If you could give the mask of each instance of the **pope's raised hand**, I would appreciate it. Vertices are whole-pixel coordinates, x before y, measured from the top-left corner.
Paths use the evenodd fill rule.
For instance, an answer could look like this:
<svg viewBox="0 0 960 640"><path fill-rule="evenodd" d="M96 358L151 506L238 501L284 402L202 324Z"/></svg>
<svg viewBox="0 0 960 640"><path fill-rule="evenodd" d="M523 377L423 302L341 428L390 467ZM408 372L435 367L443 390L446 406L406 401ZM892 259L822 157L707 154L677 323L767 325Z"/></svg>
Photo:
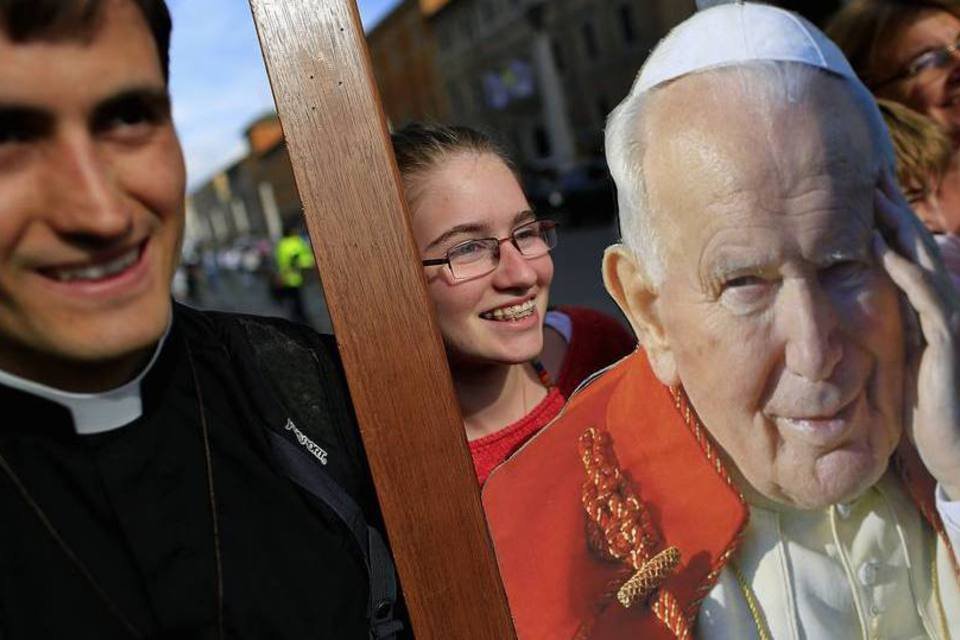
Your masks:
<svg viewBox="0 0 960 640"><path fill-rule="evenodd" d="M906 345L907 350L904 397L905 429L915 445L924 463L952 500L960 500L960 299L943 264L936 243L907 204L889 173L884 171L875 194L877 223L887 240L877 233L874 239L875 253L894 283L902 290L911 309L905 309Z"/></svg>

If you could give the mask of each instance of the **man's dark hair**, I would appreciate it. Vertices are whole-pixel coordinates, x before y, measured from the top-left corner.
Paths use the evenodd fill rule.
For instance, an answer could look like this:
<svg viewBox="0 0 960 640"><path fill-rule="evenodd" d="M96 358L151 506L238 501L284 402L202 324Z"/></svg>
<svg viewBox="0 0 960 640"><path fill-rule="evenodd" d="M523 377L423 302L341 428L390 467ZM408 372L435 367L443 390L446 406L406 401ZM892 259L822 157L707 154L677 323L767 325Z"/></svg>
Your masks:
<svg viewBox="0 0 960 640"><path fill-rule="evenodd" d="M34 40L52 40L89 35L96 27L104 6L110 0L0 0L0 30L14 42L26 42ZM141 12L154 38L165 80L169 79L169 50L172 22L165 0L125 0L136 5Z"/></svg>

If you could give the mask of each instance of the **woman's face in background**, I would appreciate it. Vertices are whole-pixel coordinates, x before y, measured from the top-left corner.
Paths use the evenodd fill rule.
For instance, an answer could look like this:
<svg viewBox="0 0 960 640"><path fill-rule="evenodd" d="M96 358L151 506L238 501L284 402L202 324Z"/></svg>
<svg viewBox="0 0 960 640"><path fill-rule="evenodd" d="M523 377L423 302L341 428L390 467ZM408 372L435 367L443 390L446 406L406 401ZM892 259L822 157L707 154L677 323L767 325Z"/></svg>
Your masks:
<svg viewBox="0 0 960 640"><path fill-rule="evenodd" d="M894 81L877 88L877 95L899 101L928 116L944 127L956 146L960 146L960 53L954 50L944 66L933 66L915 76ZM960 19L945 11L934 9L923 9L916 12L911 20L894 35L889 46L881 51L875 66L879 77L892 77L907 70L911 64L934 51L957 43L960 36Z"/></svg>
<svg viewBox="0 0 960 640"><path fill-rule="evenodd" d="M500 243L500 262L491 273L468 279L455 279L448 265L425 266L428 291L435 308L437 320L452 366L469 366L493 362L510 364L528 361L540 355L543 344L542 328L554 266L549 254L529 259L523 256L509 240ZM415 240L423 259L444 258L449 250L467 241L484 238L509 238L515 228L536 218L513 172L495 154L464 151L446 156L428 170L405 180Z"/></svg>

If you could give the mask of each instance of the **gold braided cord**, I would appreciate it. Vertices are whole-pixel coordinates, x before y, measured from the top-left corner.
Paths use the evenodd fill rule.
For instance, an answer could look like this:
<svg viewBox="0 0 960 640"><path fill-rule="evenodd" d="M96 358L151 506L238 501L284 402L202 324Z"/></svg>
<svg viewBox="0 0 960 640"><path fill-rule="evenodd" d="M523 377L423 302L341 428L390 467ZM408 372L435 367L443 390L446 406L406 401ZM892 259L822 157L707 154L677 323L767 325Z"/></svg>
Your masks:
<svg viewBox="0 0 960 640"><path fill-rule="evenodd" d="M582 488L581 500L588 517L587 522L588 541L592 549L606 560L624 562L635 571L639 571L652 558L660 544L659 535L650 520L649 513L640 502L628 480L623 474L616 459L609 434L589 427L579 438L578 446L587 479Z"/></svg>
<svg viewBox="0 0 960 640"><path fill-rule="evenodd" d="M681 386L668 388L675 407L699 445L707 460L725 483L734 490L740 501L746 504L742 494L722 462L705 428L692 408ZM697 595L690 603L686 612L689 622L693 622L703 600L716 583L723 568L729 562L731 557L739 547L746 530L746 520L728 545L715 561L706 577L697 588Z"/></svg>
<svg viewBox="0 0 960 640"><path fill-rule="evenodd" d="M617 599L625 608L629 608L638 601L645 601L653 591L661 585L668 577L674 573L680 562L681 556L680 552L675 546L670 546L654 556L630 577L617 592Z"/></svg>
<svg viewBox="0 0 960 640"><path fill-rule="evenodd" d="M689 640L692 636L692 628L682 610L678 602L671 592L664 590L658 592L651 607L657 616L675 636L679 640Z"/></svg>
<svg viewBox="0 0 960 640"><path fill-rule="evenodd" d="M651 608L656 616L677 638L685 640L690 637L690 625L672 594L658 588L676 571L681 559L679 550L675 547L658 550L661 545L661 538L628 478L622 472L614 452L609 433L590 427L578 439L578 449L587 478L582 487L581 501L587 516L587 541L590 549L604 560L622 563L633 569L634 573L617 591L617 599L625 608L652 599ZM587 637L591 624L583 626L577 636Z"/></svg>
<svg viewBox="0 0 960 640"><path fill-rule="evenodd" d="M937 563L937 549L935 543L933 553L933 559L931 563L931 574L933 585L933 591L938 613L940 625L943 631L945 640L950 640L951 636L947 619L940 594Z"/></svg>
<svg viewBox="0 0 960 640"><path fill-rule="evenodd" d="M734 562L730 562L729 565L735 576L754 622L759 640L770 640L771 636L765 619L753 592L739 568Z"/></svg>

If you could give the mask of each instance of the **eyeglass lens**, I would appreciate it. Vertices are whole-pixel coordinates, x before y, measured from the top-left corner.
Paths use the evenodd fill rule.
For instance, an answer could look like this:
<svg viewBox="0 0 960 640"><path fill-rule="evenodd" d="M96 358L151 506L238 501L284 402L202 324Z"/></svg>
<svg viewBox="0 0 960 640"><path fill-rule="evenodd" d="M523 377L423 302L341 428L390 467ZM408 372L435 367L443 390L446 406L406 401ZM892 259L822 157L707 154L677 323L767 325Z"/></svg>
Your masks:
<svg viewBox="0 0 960 640"><path fill-rule="evenodd" d="M482 276L494 270L499 265L501 240L494 238L484 238L464 242L451 249L447 256L449 267L455 279L466 279ZM546 220L542 220L529 223L516 228L507 240L511 241L521 254L527 258L534 258L547 254L556 244L556 223Z"/></svg>
<svg viewBox="0 0 960 640"><path fill-rule="evenodd" d="M960 36L956 41L950 45L931 50L919 56L908 65L906 75L922 81L929 75L927 72L942 69L949 65L958 49L960 49Z"/></svg>

